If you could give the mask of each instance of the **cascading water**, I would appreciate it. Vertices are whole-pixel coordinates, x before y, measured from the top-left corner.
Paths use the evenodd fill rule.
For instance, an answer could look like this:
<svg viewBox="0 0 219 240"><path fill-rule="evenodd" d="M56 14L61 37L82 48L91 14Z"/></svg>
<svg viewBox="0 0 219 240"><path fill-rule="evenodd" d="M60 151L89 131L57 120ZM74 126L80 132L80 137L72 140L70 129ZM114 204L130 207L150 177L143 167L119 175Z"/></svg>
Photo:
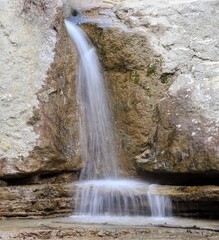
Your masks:
<svg viewBox="0 0 219 240"><path fill-rule="evenodd" d="M149 194L149 184L143 182L132 180L128 180L119 178L116 153L115 149L112 123L109 108L108 99L105 88L104 82L95 48L83 31L69 20L66 20L65 22L69 35L75 44L79 54L79 58L77 84L77 99L79 107L80 123L80 136L81 154L84 165L77 188L76 199L75 213L79 215L93 216L98 215L117 215L121 216L134 215L151 215L155 217L171 216L171 202L167 197Z"/></svg>
<svg viewBox="0 0 219 240"><path fill-rule="evenodd" d="M81 180L88 180L100 178L117 178L118 174L117 171L116 160L113 137L112 125L110 119L110 113L107 101L107 97L98 59L95 49L89 40L79 27L66 20L66 25L70 36L76 45L79 53L80 58L78 66L77 90L76 88L78 102L80 110L79 112L80 118L80 132L81 154L85 166L81 174Z"/></svg>

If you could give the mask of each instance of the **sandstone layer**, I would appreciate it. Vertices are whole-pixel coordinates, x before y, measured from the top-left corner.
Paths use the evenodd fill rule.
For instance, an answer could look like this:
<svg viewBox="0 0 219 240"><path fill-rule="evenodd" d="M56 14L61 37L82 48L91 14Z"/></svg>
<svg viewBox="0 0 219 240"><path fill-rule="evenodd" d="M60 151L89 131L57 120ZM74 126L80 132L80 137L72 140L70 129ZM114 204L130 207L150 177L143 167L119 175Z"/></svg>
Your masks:
<svg viewBox="0 0 219 240"><path fill-rule="evenodd" d="M40 184L36 184L19 186L6 186L0 188L0 196L1 200L0 205L0 218L44 218L62 216L68 216L74 213L76 186L76 183L69 183L69 178L66 182L62 179L61 183L57 178L54 183L48 183L48 179ZM198 187L184 186L161 186L155 185L150 187L150 194L155 195L167 196L171 198L173 206L173 216L194 217L217 218L219 217L219 211L218 207L219 203L219 187L215 186L203 186ZM147 194L146 189L142 189L142 192L138 192L139 195ZM151 215L149 211L147 215ZM147 207L147 201L145 206Z"/></svg>

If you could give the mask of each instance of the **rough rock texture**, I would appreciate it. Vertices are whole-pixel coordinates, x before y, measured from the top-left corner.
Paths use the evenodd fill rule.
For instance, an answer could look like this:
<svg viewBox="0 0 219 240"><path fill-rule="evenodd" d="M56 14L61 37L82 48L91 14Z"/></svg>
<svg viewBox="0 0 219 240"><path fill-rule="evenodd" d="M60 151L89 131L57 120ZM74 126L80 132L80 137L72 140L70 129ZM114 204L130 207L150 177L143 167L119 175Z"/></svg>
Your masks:
<svg viewBox="0 0 219 240"><path fill-rule="evenodd" d="M74 203L73 198L75 189L62 183L60 185L58 182L55 184L46 184L36 185L9 187L1 187L0 192L1 197L0 210L0 214L1 218L9 218L13 217L20 218L43 218L51 216L63 216L70 215L74 210Z"/></svg>
<svg viewBox="0 0 219 240"><path fill-rule="evenodd" d="M59 178L48 184L48 181L41 181L41 185L37 184L18 186L10 186L0 187L0 196L1 200L0 205L0 218L41 218L63 216L71 215L74 211L75 201L76 184L70 183L71 176L69 176L64 180ZM219 187L215 186L202 187L168 186L159 186L155 185L150 187L150 194L169 196L172 200L173 206L173 212L174 216L194 217L217 218L219 217ZM147 194L146 188L141 190L140 194ZM148 206L146 202L144 206Z"/></svg>
<svg viewBox="0 0 219 240"><path fill-rule="evenodd" d="M194 221L187 219L183 222L182 220L178 219L169 224L165 222L164 224L152 223L149 221L143 223L143 226L133 226L132 224L124 227L122 223L118 224L113 223L113 225L100 224L84 225L78 224L66 218L50 218L52 219L30 220L6 220L0 221L0 239L26 239L30 240L35 239L50 239L87 240L87 239L98 240L102 239L107 240L119 239L124 240L133 240L146 239L151 240L158 239L167 240L171 239L186 240L217 240L219 236L217 221Z"/></svg>
<svg viewBox="0 0 219 240"><path fill-rule="evenodd" d="M124 175L135 174L135 168L131 160L136 156L137 169L144 172L189 173L219 173L218 140L218 127L219 111L217 90L219 81L218 74L218 4L216 0L189 1L184 0L176 1L126 1L105 2L98 7L93 7L88 11L84 8L84 13L88 18L78 20L88 22L82 25L97 48L109 88L118 136L117 143L119 151L121 168ZM50 5L39 5L40 1L7 1L0 2L4 13L0 15L0 51L2 55L0 59L1 66L0 73L0 187L0 217L34 217L68 215L74 210L75 185L63 183L77 179L77 175L67 173L81 169L78 148L76 102L74 97L75 57L64 27L61 0L49 1ZM183 216L219 217L218 200L218 187L170 187L157 190L157 193L171 196L175 214Z"/></svg>
<svg viewBox="0 0 219 240"><path fill-rule="evenodd" d="M167 8L159 9L158 15L164 16L171 26L164 32L159 41L159 45L154 47L161 53L164 60L163 69L166 73L173 73L178 75L175 81L171 86L164 98L158 103L158 116L159 122L154 136L149 144L147 149L137 161L139 168L143 167L146 171L171 172L187 172L192 173L213 172L218 172L219 168L219 96L218 92L219 88L219 40L218 19L219 8L218 1L195 1L191 3L177 4ZM209 22L209 16L212 16Z"/></svg>
<svg viewBox="0 0 219 240"><path fill-rule="evenodd" d="M119 239L124 240L133 240L146 239L151 240L158 239L167 240L171 239L188 240L218 240L219 235L216 221L211 221L209 225L209 221L194 221L187 219L183 222L178 219L172 224L159 224L143 223L144 226L124 226L120 224L107 225L103 224L82 225L71 221L71 219L63 218L50 218L52 219L30 220L4 220L0 222L0 239L26 239L30 240L35 239L50 239L87 240L87 239L98 240L102 239L107 240Z"/></svg>
<svg viewBox="0 0 219 240"><path fill-rule="evenodd" d="M102 25L96 25L94 18L91 22L81 25L91 39L94 44L97 48L101 63L103 67L106 79L115 120L115 126L117 137L117 145L119 154L120 168L123 175L130 175L135 174L135 169L132 160L135 155L143 151L145 144L152 136L157 120L157 104L168 88L173 80L171 75L164 84L162 81L161 61L149 43L148 38L144 31L131 30L126 26L115 18L115 22L109 22L104 17Z"/></svg>
<svg viewBox="0 0 219 240"><path fill-rule="evenodd" d="M133 169L130 160L136 156L136 165L138 170L147 172L204 173L219 173L219 123L218 86L219 82L218 73L219 56L218 39L219 32L218 27L219 6L217 0L192 1L188 0L173 1L169 0L161 1L157 0L152 2L148 0L140 1L119 0L115 1L90 1L87 6L84 1L80 2L71 1L73 6L87 18L79 18L79 22L93 22L93 24L85 23L84 28L96 46L104 69L111 95L118 136L118 146L120 151L121 167L130 174Z"/></svg>
<svg viewBox="0 0 219 240"><path fill-rule="evenodd" d="M7 178L19 177L31 174L37 174L67 170L71 171L79 168L77 161L77 124L76 117L72 109L75 109L74 86L74 81L75 58L64 27L63 16L62 2L58 0L54 1L49 1L45 6L39 3L43 1L11 1L7 0L0 3L1 8L0 21L0 49L1 55L0 62L1 66L0 73L0 161L0 178Z"/></svg>
<svg viewBox="0 0 219 240"><path fill-rule="evenodd" d="M131 172L130 160L148 139L155 124L156 120L156 104L161 97L163 92L167 89L167 85L162 84L154 75L148 76L148 69L151 63L153 67L157 62L157 69L158 79L160 75L159 63L156 57L149 47L147 39L143 34L139 35L135 33L130 33L116 29L95 29L90 26L87 31L100 52L101 61L105 70L105 74L112 101L112 106L116 123L116 129L118 138L122 172L126 170L129 176ZM140 48L136 47L140 45L144 48L143 52ZM98 33L98 38L95 37ZM116 51L116 57L114 54Z"/></svg>
<svg viewBox="0 0 219 240"><path fill-rule="evenodd" d="M219 137L218 128L219 111L218 100L218 4L216 0L189 1L181 0L176 2L168 0L162 1L107 1L68 1L72 6L82 12L88 19L78 19L82 22L87 22L83 26L97 48L106 78L111 98L118 138L117 139L121 169L124 175L136 174L133 160L136 155L136 167L140 172L194 173L212 172L217 174L219 167L218 152ZM1 116L0 127L0 178L20 177L31 174L78 170L80 166L78 147L76 106L74 96L75 58L63 24L62 5L61 0L49 1L47 5L41 5L36 1L8 1L1 2L2 13L0 19L1 52L0 89Z"/></svg>

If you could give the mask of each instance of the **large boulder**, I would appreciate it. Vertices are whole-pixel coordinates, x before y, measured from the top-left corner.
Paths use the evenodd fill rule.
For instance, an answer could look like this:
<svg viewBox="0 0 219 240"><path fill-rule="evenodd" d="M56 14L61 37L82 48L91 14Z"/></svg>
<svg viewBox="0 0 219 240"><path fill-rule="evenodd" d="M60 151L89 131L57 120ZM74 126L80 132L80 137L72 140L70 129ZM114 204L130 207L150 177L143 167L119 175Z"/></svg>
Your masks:
<svg viewBox="0 0 219 240"><path fill-rule="evenodd" d="M73 109L75 109L74 87L75 67L75 56L65 30L62 4L62 0L50 1L12 1L1 1L0 27L0 36L1 40L0 47L1 56L0 61L0 115L1 119L0 124L0 178L15 178L33 174L47 174L52 172L69 171L74 171L79 169L77 147L77 121Z"/></svg>

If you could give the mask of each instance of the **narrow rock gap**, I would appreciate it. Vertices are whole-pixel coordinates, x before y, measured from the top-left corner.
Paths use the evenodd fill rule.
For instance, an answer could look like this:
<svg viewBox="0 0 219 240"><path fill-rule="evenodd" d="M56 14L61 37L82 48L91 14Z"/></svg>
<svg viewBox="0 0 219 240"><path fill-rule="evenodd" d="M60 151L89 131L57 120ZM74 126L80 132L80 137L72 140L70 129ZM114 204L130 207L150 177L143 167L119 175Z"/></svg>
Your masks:
<svg viewBox="0 0 219 240"><path fill-rule="evenodd" d="M139 177L149 182L151 182L157 184L166 185L164 184L173 185L194 186L211 185L219 185L219 174L216 172L195 173L167 173L145 172L139 170L137 171L139 176Z"/></svg>
<svg viewBox="0 0 219 240"><path fill-rule="evenodd" d="M5 179L0 179L0 187L9 186L20 186L25 185L40 184L49 183L53 184L60 183L70 183L78 179L79 173L76 171L62 171L64 172L45 173L41 173L33 175L33 174L30 175L17 178Z"/></svg>

